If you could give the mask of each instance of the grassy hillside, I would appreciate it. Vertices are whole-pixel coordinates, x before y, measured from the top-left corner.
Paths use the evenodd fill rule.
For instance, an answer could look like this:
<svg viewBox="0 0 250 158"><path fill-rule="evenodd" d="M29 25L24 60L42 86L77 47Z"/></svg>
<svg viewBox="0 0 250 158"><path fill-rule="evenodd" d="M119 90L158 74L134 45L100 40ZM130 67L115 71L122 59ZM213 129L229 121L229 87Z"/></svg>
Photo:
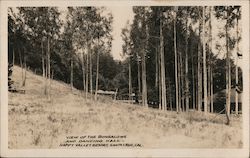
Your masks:
<svg viewBox="0 0 250 158"><path fill-rule="evenodd" d="M9 93L9 115L8 119L9 125L9 148L16 148L20 149L27 148L60 148L59 144L65 141L65 137L73 135L79 136L88 134L117 135L127 135L126 142L132 142L142 144L144 148L237 148L242 147L242 118L232 117L232 122L230 126L225 125L225 115L207 114L206 116L202 113L193 111L186 113L177 114L176 112L164 111L160 111L156 109L146 108L136 105L131 105L110 100L110 98L100 97L97 103L89 99L85 100L84 93L75 89L72 94L70 87L67 84L53 80L51 83L52 87L52 94L50 102L43 94L43 78L31 72L27 72L26 89L26 94L13 93ZM21 78L21 71L20 67L14 66L13 79L18 88Z"/></svg>

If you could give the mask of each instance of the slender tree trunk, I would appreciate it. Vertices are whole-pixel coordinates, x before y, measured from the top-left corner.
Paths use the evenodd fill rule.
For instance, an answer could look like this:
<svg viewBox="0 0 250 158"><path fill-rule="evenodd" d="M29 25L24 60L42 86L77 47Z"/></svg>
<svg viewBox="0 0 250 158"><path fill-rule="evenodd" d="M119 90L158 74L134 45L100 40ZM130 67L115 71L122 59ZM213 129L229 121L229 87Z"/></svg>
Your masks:
<svg viewBox="0 0 250 158"><path fill-rule="evenodd" d="M208 88L207 98L208 112L211 112L211 75L210 77L211 74L210 61L209 62L210 59L208 54L208 68L207 75L208 73L207 80L208 78L207 82L208 80L207 86L208 84L207 88Z"/></svg>
<svg viewBox="0 0 250 158"><path fill-rule="evenodd" d="M73 91L73 86L74 88L73 81L73 52L71 52L71 58L70 62L71 60L70 67L70 73L71 71L70 79L71 91Z"/></svg>
<svg viewBox="0 0 250 158"><path fill-rule="evenodd" d="M21 68L23 68L22 56L20 48L19 47L19 52L20 64Z"/></svg>
<svg viewBox="0 0 250 158"><path fill-rule="evenodd" d="M160 56L161 60L161 94L162 106L163 110L166 110L166 90L165 75L165 64L164 45L163 37L162 28L163 30L162 26L163 28L162 23L162 16L160 19L160 48L161 58Z"/></svg>
<svg viewBox="0 0 250 158"><path fill-rule="evenodd" d="M197 81L198 79L198 84L197 88L198 86L198 91L197 96L198 100L197 105L198 103L197 107L198 105L198 111L201 111L202 103L202 75L201 70L202 72L201 67L201 54L200 41L198 44L198 66L197 71L198 75L197 73L198 76Z"/></svg>
<svg viewBox="0 0 250 158"><path fill-rule="evenodd" d="M25 87L26 81L26 70L27 72L26 68L27 70L26 61L26 53L24 48L23 52L24 50L24 78L22 84L23 87Z"/></svg>
<svg viewBox="0 0 250 158"><path fill-rule="evenodd" d="M180 103L182 111L185 111L184 102L185 101L184 98L184 90L185 92L184 80L185 78L183 68L184 68L183 63L183 57L181 51L179 51L180 59L179 76L180 76L179 81L180 79L180 85L179 90L180 88L180 94L179 92L180 96Z"/></svg>
<svg viewBox="0 0 250 158"><path fill-rule="evenodd" d="M158 64L158 84L159 90L158 88L159 92L158 91L159 94L159 109L162 110L163 109L162 104L162 96L161 98L162 94L162 90L161 79L161 52L158 52L157 56L158 54L158 61L159 59Z"/></svg>
<svg viewBox="0 0 250 158"><path fill-rule="evenodd" d="M54 78L54 70L52 70L51 77L52 81Z"/></svg>
<svg viewBox="0 0 250 158"><path fill-rule="evenodd" d="M46 87L46 83L45 70L45 64L44 53L43 46L43 42L41 39L41 43L42 55L42 70L43 80L44 90L44 94L45 96L47 92Z"/></svg>
<svg viewBox="0 0 250 158"><path fill-rule="evenodd" d="M208 60L208 112L211 112L211 62L212 46L212 27L211 23L212 19L211 20L212 16L212 8L210 5L209 10L210 17L209 22L209 45Z"/></svg>
<svg viewBox="0 0 250 158"><path fill-rule="evenodd" d="M24 61L25 59L24 64L25 68L24 75L24 80L23 85L25 88L26 82L26 75L27 69L26 60L26 56L25 58Z"/></svg>
<svg viewBox="0 0 250 158"><path fill-rule="evenodd" d="M165 110L169 109L167 108L170 107L169 104L169 99L170 101L169 96L169 82L167 77L166 79L166 83L167 81L166 86L166 106Z"/></svg>
<svg viewBox="0 0 250 158"><path fill-rule="evenodd" d="M206 114L208 109L207 104L207 75L206 60L206 49L205 34L205 6L203 6L203 30L202 28L203 35L202 39L203 47L203 74L204 80L203 78L204 94L204 111Z"/></svg>
<svg viewBox="0 0 250 158"><path fill-rule="evenodd" d="M195 73L194 58L194 53L192 52L191 60L192 64L191 62L192 66L191 64L192 68L192 109L195 109L196 108L195 104L196 106L196 100L195 102L196 98L196 94L195 91L196 93L195 84L196 84L195 79ZM193 44L191 41L190 47L194 46L191 44Z"/></svg>
<svg viewBox="0 0 250 158"><path fill-rule="evenodd" d="M200 58L199 62L200 66L199 71L199 81L198 81L200 85L199 86L199 95L198 98L199 96L199 100L200 110L198 111L202 111L202 108L204 104L203 98L202 93L203 95L202 85L203 87L202 80L203 82L202 67L202 53L201 42L200 45L200 54L201 52L200 56L199 60Z"/></svg>
<svg viewBox="0 0 250 158"><path fill-rule="evenodd" d="M179 77L180 75L179 80L180 85L179 88L179 99L182 111L185 111L184 104L183 95L184 97L183 93L185 89L183 79L184 79L183 70L183 59L182 54L179 50L179 59L180 63L179 61L180 66L179 67Z"/></svg>
<svg viewBox="0 0 250 158"><path fill-rule="evenodd" d="M211 76L210 74L211 80L211 110L212 114L214 110L213 101L213 72L212 65L210 71L211 69Z"/></svg>
<svg viewBox="0 0 250 158"><path fill-rule="evenodd" d="M196 106L194 105L196 105L195 98L196 95L195 94L196 89L195 88L195 74L194 70L195 72L194 67L194 61L192 56L192 107L194 110Z"/></svg>
<svg viewBox="0 0 250 158"><path fill-rule="evenodd" d="M155 88L159 87L158 86L158 81L159 83L158 76L159 78L158 71L159 71L158 68L158 46L156 49L155 63L155 69L156 67L155 72L156 70L155 77Z"/></svg>
<svg viewBox="0 0 250 158"><path fill-rule="evenodd" d="M186 44L185 47L185 97L186 111L190 110L189 109L189 88L188 73L188 15L186 15L186 29L185 44Z"/></svg>
<svg viewBox="0 0 250 158"><path fill-rule="evenodd" d="M129 102L131 105L132 101L132 87L131 74L131 56L129 56Z"/></svg>
<svg viewBox="0 0 250 158"><path fill-rule="evenodd" d="M115 95L114 96L114 100L116 100L117 96L118 88L116 88Z"/></svg>
<svg viewBox="0 0 250 158"><path fill-rule="evenodd" d="M238 18L236 18L236 65L235 67L236 71L236 75L235 73L236 77L236 81L235 92L235 112L237 116L238 114L238 93L236 89L238 88L238 57L237 53L239 53L239 43L238 39L239 41L238 36Z"/></svg>
<svg viewBox="0 0 250 158"><path fill-rule="evenodd" d="M49 100L50 98L51 93L50 95L51 92L51 86L50 88L51 84L50 76L51 78L50 74L51 76L50 72L50 68L51 70L50 65L50 39L48 36L48 52L47 50L48 57L48 61L47 59L48 65L47 63L48 67L48 70L47 71L49 84L48 91L48 96Z"/></svg>
<svg viewBox="0 0 250 158"><path fill-rule="evenodd" d="M45 61L44 59L45 63L45 95L48 96L48 89L47 85L48 75L48 61L47 63L48 59L48 53L46 50L45 55Z"/></svg>
<svg viewBox="0 0 250 158"><path fill-rule="evenodd" d="M173 111L173 102L172 99L173 101L172 96L172 90L170 90L170 110Z"/></svg>
<svg viewBox="0 0 250 158"><path fill-rule="evenodd" d="M139 56L140 58L139 53L137 53L137 68L138 82L138 97L139 103L140 105L140 100L141 96L140 98L141 94L141 73L140 69L141 65L140 67Z"/></svg>
<svg viewBox="0 0 250 158"><path fill-rule="evenodd" d="M90 97L91 95L91 99L92 101L93 88L93 84L92 71L92 54L93 53L89 52L89 63L90 73L89 71L90 75L90 95L91 93Z"/></svg>
<svg viewBox="0 0 250 158"><path fill-rule="evenodd" d="M20 61L21 71L22 75L20 76L22 76L21 80L23 83L23 67L22 56L20 48L21 49L19 46L19 55Z"/></svg>
<svg viewBox="0 0 250 158"><path fill-rule="evenodd" d="M229 84L229 87L228 85L229 90L228 93L229 91L228 98L229 102L228 100L229 104L229 110L228 110L230 115L231 111L231 66L230 57L231 55L230 54L232 53L228 52L229 53L228 56L228 70L229 68L228 72L228 76L229 80L228 78L229 82L228 80Z"/></svg>
<svg viewBox="0 0 250 158"><path fill-rule="evenodd" d="M96 87L95 92L95 101L97 101L97 96L98 88L99 74L99 50L98 48L97 55L97 60L96 73L96 85L95 89ZM99 39L98 38L98 40L99 40ZM98 43L99 43L99 42L98 41Z"/></svg>
<svg viewBox="0 0 250 158"><path fill-rule="evenodd" d="M177 51L177 47L176 32L176 12L174 12L174 17L175 15L174 20L174 44L175 60L175 89L176 97L175 95L176 99L175 101L176 105L176 111L179 112L179 89L178 74L178 60Z"/></svg>
<svg viewBox="0 0 250 158"><path fill-rule="evenodd" d="M197 77L199 77L198 64L199 64L198 60L196 60L198 61L194 63L197 65L195 77L196 77L195 80L196 85L195 83L196 91L195 90L196 95L196 99L195 97L196 101L195 108L198 112L199 110L199 104L200 106L199 102L200 104L199 99L199 94L198 96L199 90L199 86L198 88L199 84L199 80L201 80ZM198 54L199 50L197 52L197 59L198 59ZM199 48L199 46L197 47Z"/></svg>
<svg viewBox="0 0 250 158"><path fill-rule="evenodd" d="M16 44L16 37L14 32L14 38L13 51L13 63L12 61L13 65L13 69L14 68L15 60L15 51L14 51Z"/></svg>
<svg viewBox="0 0 250 158"><path fill-rule="evenodd" d="M197 69L198 77L197 76L198 82L198 94L197 92L198 98L198 111L201 111L202 103L202 76L201 61L201 45L199 40L198 45L198 65ZM201 29L200 10L199 13L199 37L201 37Z"/></svg>
<svg viewBox="0 0 250 158"><path fill-rule="evenodd" d="M208 84L207 88L208 90L207 97L207 106L208 112L211 112L211 76L210 78L211 73L209 72L211 72L209 62L208 64L208 68L207 75L208 73L207 80L208 78L207 82L208 80L207 86Z"/></svg>
<svg viewBox="0 0 250 158"><path fill-rule="evenodd" d="M145 55L145 49L143 49L142 64L142 102L143 106L147 106L147 92L146 77L146 70Z"/></svg>
<svg viewBox="0 0 250 158"><path fill-rule="evenodd" d="M145 44L143 45L142 58L142 102L143 106L144 106L148 107L147 100L147 86L146 79L147 81L146 76L146 51L145 47L147 46L148 36L148 27L146 24L146 32L147 36Z"/></svg>
<svg viewBox="0 0 250 158"><path fill-rule="evenodd" d="M14 46L13 48L13 58L12 59L13 61L12 62L14 67L15 61L15 57Z"/></svg>
<svg viewBox="0 0 250 158"><path fill-rule="evenodd" d="M169 94L169 98L170 108L171 112L173 110L172 103L172 93L171 84L172 83L168 82Z"/></svg>
<svg viewBox="0 0 250 158"><path fill-rule="evenodd" d="M226 124L230 125L230 102L231 104L230 99L231 85L231 81L230 74L231 76L230 61L229 51L228 38L228 20L227 18L226 27L225 25L226 35L226 112L227 122ZM228 8L226 9L227 15L228 18Z"/></svg>
<svg viewBox="0 0 250 158"><path fill-rule="evenodd" d="M87 100L88 95L89 87L88 89L89 81L89 56L90 50L88 49L90 49L89 45L89 41L88 40L87 49L86 64L86 84L85 88L86 86L86 91L85 96Z"/></svg>
<svg viewBox="0 0 250 158"><path fill-rule="evenodd" d="M82 73L83 77L82 75L83 81L83 90L84 92L86 87L84 86L86 86L85 83L85 75L84 62L84 52L82 52Z"/></svg>

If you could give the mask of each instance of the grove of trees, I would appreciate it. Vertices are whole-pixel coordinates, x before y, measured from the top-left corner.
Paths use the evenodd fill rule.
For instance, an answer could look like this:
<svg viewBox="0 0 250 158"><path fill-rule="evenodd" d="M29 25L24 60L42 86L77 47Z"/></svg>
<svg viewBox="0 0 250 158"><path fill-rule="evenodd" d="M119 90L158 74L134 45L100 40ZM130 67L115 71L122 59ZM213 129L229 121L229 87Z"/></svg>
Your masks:
<svg viewBox="0 0 250 158"><path fill-rule="evenodd" d="M63 81L70 84L72 89L74 87L83 90L92 94L94 90L94 83L96 89L111 90L115 88L113 79L114 79L122 67L121 62L115 61L110 53L112 38L111 34L113 17L110 13L106 13L106 8L100 7L68 7L66 11L67 12L64 22L60 16L60 12L57 7L22 7L18 8L9 8L8 20L9 58L9 63L19 64L23 70L26 70L25 66L30 69L43 76L44 78L44 94L49 97L50 83L50 78Z"/></svg>
<svg viewBox="0 0 250 158"><path fill-rule="evenodd" d="M158 108L164 110L176 110L177 112L186 111L193 109L206 113L215 111L214 106L214 94L226 89L226 102L221 105L225 109L227 116L227 123L229 124L229 119L231 103L232 98L230 93L232 88L236 88L235 103L235 111L238 115L238 95L242 90L242 74L241 70L237 65L238 58L242 56L239 47L240 36L239 21L241 18L241 6L198 6L190 7L186 6L176 7L162 7L151 6L147 7L132 7L135 15L132 24L125 26L122 33L124 41L123 50L124 54L128 54L128 58L127 62L129 66L129 82L129 93L137 91L142 97L142 105L149 106L144 103L157 102ZM217 26L212 23L222 27L217 34L213 33ZM146 87L145 91L142 89Z"/></svg>
<svg viewBox="0 0 250 158"><path fill-rule="evenodd" d="M84 91L86 97L98 101L97 90L118 91L118 98L126 95L131 104L133 100L146 107L152 106L164 110L183 112L192 109L206 113L221 112L220 109L216 111L214 94L226 89L225 104L220 105L227 115L227 123L230 124L231 100L231 89L236 88L234 113L239 114L239 93L243 90L242 81L242 72L238 64L238 59L243 56L240 48L241 32L241 6L235 6L137 6L133 6L134 18L132 22L128 21L121 31L121 35L124 42L122 48L125 60L121 61L114 60L111 54L112 42L113 16L106 7L69 7L65 9L66 15L62 21L62 14L57 7L30 7L8 8L8 55L10 64L19 65L22 69L22 86L26 85L26 70L29 69L43 76L43 88L40 92L50 99L51 95L51 79L60 80L70 84L72 91L76 88ZM217 26L221 27L218 32L214 33Z"/></svg>

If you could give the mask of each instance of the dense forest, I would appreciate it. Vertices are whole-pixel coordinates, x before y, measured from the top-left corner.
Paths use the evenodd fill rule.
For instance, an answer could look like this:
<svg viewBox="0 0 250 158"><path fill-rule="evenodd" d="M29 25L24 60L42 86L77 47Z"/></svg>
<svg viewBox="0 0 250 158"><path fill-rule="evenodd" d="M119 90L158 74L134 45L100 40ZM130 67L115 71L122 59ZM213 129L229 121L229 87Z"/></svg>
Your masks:
<svg viewBox="0 0 250 158"><path fill-rule="evenodd" d="M8 8L8 57L9 65L19 65L22 69L22 81L24 88L26 83L26 70L28 69L43 76L44 80L43 93L50 99L50 79L60 80L71 85L72 90L76 88L83 91L94 100L98 100L98 90L109 91L118 91L117 99L128 99L132 103L144 106L180 112L192 109L207 112L226 112L229 125L229 116L232 110L239 114L239 94L243 91L242 78L242 71L237 62L242 56L240 45L241 37L241 6L198 6L164 7L148 6L146 7L133 7L134 17L132 22L128 22L121 31L121 36L124 42L122 47L124 60L120 61L114 59L111 53L112 43L112 29L113 17L106 7L67 7L65 20L59 17L61 13L57 7L30 7ZM222 27L216 35L214 31L216 21ZM225 93L220 100L217 94L226 89ZM235 99L231 97L231 90L235 88ZM230 110L233 99L234 101L234 108Z"/></svg>

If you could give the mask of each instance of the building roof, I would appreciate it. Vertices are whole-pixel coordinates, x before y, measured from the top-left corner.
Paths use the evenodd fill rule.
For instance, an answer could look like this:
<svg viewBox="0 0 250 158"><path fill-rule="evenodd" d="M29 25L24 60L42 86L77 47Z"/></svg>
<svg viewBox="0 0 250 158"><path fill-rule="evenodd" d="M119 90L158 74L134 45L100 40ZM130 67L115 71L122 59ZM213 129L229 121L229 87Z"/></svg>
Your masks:
<svg viewBox="0 0 250 158"><path fill-rule="evenodd" d="M117 92L113 91L110 91L98 90L97 93L100 94L111 95L113 95Z"/></svg>

